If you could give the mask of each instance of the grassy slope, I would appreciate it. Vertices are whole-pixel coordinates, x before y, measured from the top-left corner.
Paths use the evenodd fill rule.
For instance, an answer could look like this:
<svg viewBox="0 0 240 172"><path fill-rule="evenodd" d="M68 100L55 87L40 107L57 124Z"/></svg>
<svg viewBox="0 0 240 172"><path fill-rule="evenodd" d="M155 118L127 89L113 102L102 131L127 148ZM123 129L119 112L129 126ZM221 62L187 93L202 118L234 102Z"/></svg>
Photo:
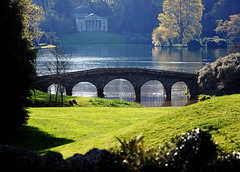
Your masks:
<svg viewBox="0 0 240 172"><path fill-rule="evenodd" d="M169 140L173 137L196 127L206 130L213 129L209 132L214 136L213 140L217 142L224 152L240 151L240 95L227 96L219 97L189 106L180 108L109 108L103 107L99 108L95 107L51 108L31 108L30 120L28 126L35 127L44 132L62 141L62 143L54 144L54 138L51 145L47 145L37 149L31 143L31 139L34 140L34 133L28 137L24 138L17 138L21 140L22 146L31 145L31 148L40 152L48 149L61 152L66 157L72 156L75 153L84 153L93 147L102 148L110 148L118 145L115 136L120 137L129 138L142 133L146 136L145 141L148 146L155 146ZM45 141L41 140L41 144L48 142L48 136ZM28 145L26 142L30 142Z"/></svg>
<svg viewBox="0 0 240 172"><path fill-rule="evenodd" d="M65 44L117 44L126 43L125 37L121 35L112 33L76 33L74 34L70 34L64 35L61 37L61 41Z"/></svg>
<svg viewBox="0 0 240 172"><path fill-rule="evenodd" d="M112 100L96 98L84 97L77 97L64 95L63 98L64 102L64 106L70 106L69 102L67 101L72 100L70 101L75 100L77 103L78 104L73 106L82 107L144 107L141 105L133 102L129 102L120 100ZM30 99L31 101L31 105L30 103L29 107L41 107L50 106L48 105L54 106L55 104L55 95L52 95L52 100L50 104L49 105L49 100L50 94L42 92L43 91L36 90L34 95L32 91L32 95ZM61 105L61 97L62 96L58 95L58 103L60 107Z"/></svg>

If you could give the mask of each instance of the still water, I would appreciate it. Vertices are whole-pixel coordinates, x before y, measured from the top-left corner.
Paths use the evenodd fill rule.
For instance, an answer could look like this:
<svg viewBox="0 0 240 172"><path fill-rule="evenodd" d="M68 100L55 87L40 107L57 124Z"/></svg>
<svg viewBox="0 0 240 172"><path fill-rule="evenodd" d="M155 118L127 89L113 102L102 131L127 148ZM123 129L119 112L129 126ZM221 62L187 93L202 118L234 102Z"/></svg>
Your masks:
<svg viewBox="0 0 240 172"><path fill-rule="evenodd" d="M71 54L71 55L67 72L100 68L111 68L134 67L154 69L183 72L196 73L207 63L213 62L218 58L227 55L227 49L210 49L204 48L191 50L187 48L172 48L152 47L151 45L135 44L116 44L110 45L106 44L102 45L97 44L85 45L72 45L66 45L65 51ZM149 81L143 85L141 90L142 94L141 96L142 104L149 107L164 106L184 106L190 103L189 96L185 95L187 88L185 83L180 82L175 84L172 88L172 102L164 102L164 90L162 84L157 81ZM119 78L108 83L104 89L104 94L106 98L113 99L118 99L130 101L134 101L134 92L132 84L126 80ZM74 96L96 97L96 87L89 83L83 82L76 85L72 90ZM37 62L37 69L38 75L42 75L49 74L45 64L52 58L52 54L47 50L41 50Z"/></svg>

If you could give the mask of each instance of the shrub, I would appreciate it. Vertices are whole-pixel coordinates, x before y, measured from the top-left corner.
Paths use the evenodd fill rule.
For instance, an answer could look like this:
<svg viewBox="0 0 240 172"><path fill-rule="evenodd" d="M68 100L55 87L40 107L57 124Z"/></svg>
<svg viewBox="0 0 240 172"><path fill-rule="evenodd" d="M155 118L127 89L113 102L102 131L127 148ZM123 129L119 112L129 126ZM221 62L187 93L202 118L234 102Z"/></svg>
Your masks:
<svg viewBox="0 0 240 172"><path fill-rule="evenodd" d="M235 153L225 156L217 157L217 153L220 152L217 148L217 145L213 143L211 135L197 128L174 138L173 138L171 143L167 143L163 146L159 146L157 149L151 148L149 149L145 147L144 143L143 136L134 137L128 141L124 139L125 140L117 139L121 142L121 147L113 152L118 163L122 164L127 171L140 171L144 172L153 171L214 171L231 171L238 170L240 166L240 152Z"/></svg>
<svg viewBox="0 0 240 172"><path fill-rule="evenodd" d="M240 44L235 44L234 46L229 49L228 54L239 53L240 53Z"/></svg>
<svg viewBox="0 0 240 172"><path fill-rule="evenodd" d="M202 44L203 46L207 46L207 42L210 41L214 41L214 38L210 38L206 37L202 39Z"/></svg>
<svg viewBox="0 0 240 172"><path fill-rule="evenodd" d="M227 48L228 45L226 40L222 39L218 39L220 40L217 40L218 47L221 48Z"/></svg>
<svg viewBox="0 0 240 172"><path fill-rule="evenodd" d="M202 101L208 100L212 98L212 96L203 94L202 94L198 96L198 100L201 102Z"/></svg>
<svg viewBox="0 0 240 172"><path fill-rule="evenodd" d="M211 40L207 42L207 47L210 48L218 48L218 45L216 41L212 40Z"/></svg>
<svg viewBox="0 0 240 172"><path fill-rule="evenodd" d="M192 40L187 43L188 47L193 48L200 48L201 46L200 42L196 40Z"/></svg>
<svg viewBox="0 0 240 172"><path fill-rule="evenodd" d="M121 144L120 149L109 151L95 148L87 152L85 155L77 154L64 160L60 153L48 151L43 157L32 152L6 145L0 145L0 163L1 161L0 171L66 171L70 172L87 171L99 171L97 172L106 171L134 171L132 172L139 171L185 171L217 171L221 172L226 171L239 171L240 167L240 152L234 153L228 155L217 157L217 152L220 152L215 144L213 143L211 135L197 128L188 132L173 138L171 143L167 143L163 146L159 146L157 149L152 148L148 149L144 143L144 137L140 135L129 140L124 140L118 139Z"/></svg>
<svg viewBox="0 0 240 172"><path fill-rule="evenodd" d="M204 38L202 41L202 45L207 46L209 48L227 48L228 45L226 40L224 39L220 39L220 38L216 36L217 37L209 38Z"/></svg>
<svg viewBox="0 0 240 172"><path fill-rule="evenodd" d="M134 137L128 141L124 139L122 140L119 138L117 138L121 145L120 149L114 150L112 150L113 155L114 154L117 161L118 162L124 166L124 168L128 169L130 171L140 171L144 166L148 165L155 156L157 152L155 149L147 149L144 143L144 136L140 135L136 137Z"/></svg>
<svg viewBox="0 0 240 172"><path fill-rule="evenodd" d="M240 86L239 88L240 82L240 53L235 53L237 54L232 54L221 58L210 64L208 64L199 71L198 83L200 88L200 92L211 95L222 95L229 94L240 93Z"/></svg>

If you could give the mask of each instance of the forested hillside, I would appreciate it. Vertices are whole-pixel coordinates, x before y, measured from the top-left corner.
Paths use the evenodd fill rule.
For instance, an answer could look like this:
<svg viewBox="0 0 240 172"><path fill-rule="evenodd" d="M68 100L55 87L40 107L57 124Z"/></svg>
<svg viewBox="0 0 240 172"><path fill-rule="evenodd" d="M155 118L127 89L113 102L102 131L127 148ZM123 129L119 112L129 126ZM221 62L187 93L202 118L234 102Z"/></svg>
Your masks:
<svg viewBox="0 0 240 172"><path fill-rule="evenodd" d="M122 34L131 33L151 33L154 28L158 27L159 23L158 19L158 14L163 12L162 8L164 0L33 0L35 4L42 6L46 13L46 19L44 23L42 23L42 29L46 32L53 31L59 34L73 33L75 30L74 21L71 14L74 9L81 5L89 6L96 14L101 16L105 16L109 18L109 31ZM230 15L240 14L240 1L232 0L203 0L204 9L201 23L202 23L202 37L208 37L215 36L216 34L215 30L218 25L218 20L222 19L223 21L228 20ZM219 33L221 37L222 35Z"/></svg>

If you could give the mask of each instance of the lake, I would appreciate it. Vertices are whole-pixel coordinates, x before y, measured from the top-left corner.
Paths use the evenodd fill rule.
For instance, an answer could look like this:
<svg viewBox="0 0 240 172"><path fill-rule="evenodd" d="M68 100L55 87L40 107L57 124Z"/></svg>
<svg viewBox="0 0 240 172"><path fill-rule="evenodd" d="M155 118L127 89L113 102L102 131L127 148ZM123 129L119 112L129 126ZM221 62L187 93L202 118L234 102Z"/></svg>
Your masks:
<svg viewBox="0 0 240 172"><path fill-rule="evenodd" d="M142 44L88 44L90 45L81 44L75 45L66 45L65 51L71 54L71 57L69 61L70 64L67 72L73 71L86 70L98 68L114 68L133 67L155 69L192 73L196 73L205 65L214 61L218 58L227 55L227 49L209 49L205 48L197 49L189 49L185 47L168 48L160 47L152 47L152 45ZM143 85L141 98L142 104L149 107L166 106L184 106L191 103L188 96L184 94L187 89L185 83L180 82L175 84L172 89L172 102L166 102L163 95L164 91L161 83L157 81L149 81ZM104 89L105 97L111 99L118 99L130 101L134 101L134 92L131 83L123 79L117 79L108 83ZM73 96L96 97L96 87L89 83L78 83L73 89ZM41 50L37 60L37 71L38 75L42 75L49 74L45 64L44 63L50 60L53 55L47 50Z"/></svg>

